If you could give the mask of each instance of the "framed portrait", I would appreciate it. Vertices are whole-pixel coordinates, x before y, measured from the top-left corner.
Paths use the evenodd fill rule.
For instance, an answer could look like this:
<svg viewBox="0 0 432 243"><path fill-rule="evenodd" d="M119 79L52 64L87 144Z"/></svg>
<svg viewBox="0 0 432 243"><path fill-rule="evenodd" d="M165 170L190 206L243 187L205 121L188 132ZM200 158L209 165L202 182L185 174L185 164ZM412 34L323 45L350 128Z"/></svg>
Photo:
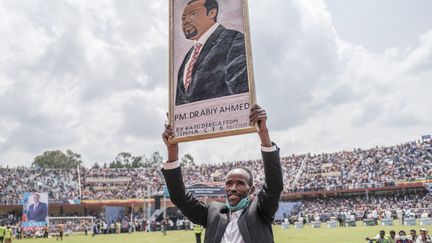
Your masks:
<svg viewBox="0 0 432 243"><path fill-rule="evenodd" d="M256 128L250 124L249 119L250 109L256 101L251 48L247 0L169 0L170 12L169 89L169 123L173 128L175 136L174 142L182 142L255 132Z"/></svg>

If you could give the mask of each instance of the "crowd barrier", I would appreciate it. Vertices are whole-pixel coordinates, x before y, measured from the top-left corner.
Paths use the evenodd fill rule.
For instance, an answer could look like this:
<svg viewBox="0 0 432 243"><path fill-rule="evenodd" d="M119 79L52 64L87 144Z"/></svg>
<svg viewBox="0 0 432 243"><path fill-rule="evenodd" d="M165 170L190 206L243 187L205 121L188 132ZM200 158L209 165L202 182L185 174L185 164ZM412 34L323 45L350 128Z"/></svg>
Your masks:
<svg viewBox="0 0 432 243"><path fill-rule="evenodd" d="M295 222L294 224L296 229L302 229L303 227L303 222Z"/></svg>
<svg viewBox="0 0 432 243"><path fill-rule="evenodd" d="M419 221L420 225L425 225L423 226L432 225L432 218L420 218Z"/></svg>
<svg viewBox="0 0 432 243"><path fill-rule="evenodd" d="M312 222L311 223L311 227L314 228L321 228L321 222L319 221L314 221Z"/></svg>
<svg viewBox="0 0 432 243"><path fill-rule="evenodd" d="M330 228L336 228L337 226L337 221L331 220L327 222L327 227Z"/></svg>
<svg viewBox="0 0 432 243"><path fill-rule="evenodd" d="M363 221L363 225L366 226L375 226L375 222L374 219L364 219Z"/></svg>
<svg viewBox="0 0 432 243"><path fill-rule="evenodd" d="M409 217L411 218L405 218L404 221L404 225L407 226L415 226L416 224L416 219L413 217Z"/></svg>
<svg viewBox="0 0 432 243"><path fill-rule="evenodd" d="M393 226L393 219L391 218L387 219L382 219L381 221L381 225L384 226Z"/></svg>
<svg viewBox="0 0 432 243"><path fill-rule="evenodd" d="M417 219L413 217L409 217L404 219L404 225L407 226L413 226L417 225ZM431 226L432 224L432 218L419 218L419 225L424 226ZM395 219L389 218L387 219L382 219L381 222L381 226L394 226ZM337 228L338 226L338 221L334 220L330 220L326 222L327 228ZM364 219L363 222L363 226L367 227L371 226L375 226L375 220L373 219ZM317 229L322 227L322 222L320 221L311 221L310 224L311 228ZM357 222L353 220L348 220L345 224L346 227L355 227L357 226ZM294 222L294 228L296 229L300 229L304 228L304 226L303 222ZM282 229L289 229L289 226L290 227L288 222L284 222L280 225Z"/></svg>
<svg viewBox="0 0 432 243"><path fill-rule="evenodd" d="M356 227L356 221L354 220L347 220L346 222L346 226L349 227Z"/></svg>

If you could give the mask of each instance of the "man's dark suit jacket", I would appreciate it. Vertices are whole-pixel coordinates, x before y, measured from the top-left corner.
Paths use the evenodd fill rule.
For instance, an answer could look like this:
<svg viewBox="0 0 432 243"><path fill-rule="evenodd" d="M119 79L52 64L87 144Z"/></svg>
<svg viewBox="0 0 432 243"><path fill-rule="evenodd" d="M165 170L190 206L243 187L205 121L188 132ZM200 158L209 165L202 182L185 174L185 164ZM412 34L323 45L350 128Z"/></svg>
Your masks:
<svg viewBox="0 0 432 243"><path fill-rule="evenodd" d="M47 204L42 202L39 202L38 206L35 209L35 204L30 205L28 212L28 220L33 220L36 222L42 222L46 221L47 214L48 210Z"/></svg>
<svg viewBox="0 0 432 243"><path fill-rule="evenodd" d="M244 93L249 91L248 82L246 56L244 35L238 31L226 29L221 24L209 37L203 47L193 68L191 81L188 91L185 90L183 77L184 79L185 66L195 48L191 48L185 57L178 73L178 78L176 96L176 105L180 105L198 101L210 99L236 94Z"/></svg>
<svg viewBox="0 0 432 243"><path fill-rule="evenodd" d="M276 212L278 208L278 204L283 187L282 171L280 163L279 148L275 152L262 152L264 167L265 179L265 183L257 195L238 219L238 224L240 232L245 243L273 243L272 223ZM170 170L162 170L170 195L171 200L181 211L186 217L194 223L202 225L206 228L204 243L220 243L224 234L229 221L229 213L225 204L218 202L212 202L206 205L199 201L190 193L186 192L182 177L181 168L177 168Z"/></svg>

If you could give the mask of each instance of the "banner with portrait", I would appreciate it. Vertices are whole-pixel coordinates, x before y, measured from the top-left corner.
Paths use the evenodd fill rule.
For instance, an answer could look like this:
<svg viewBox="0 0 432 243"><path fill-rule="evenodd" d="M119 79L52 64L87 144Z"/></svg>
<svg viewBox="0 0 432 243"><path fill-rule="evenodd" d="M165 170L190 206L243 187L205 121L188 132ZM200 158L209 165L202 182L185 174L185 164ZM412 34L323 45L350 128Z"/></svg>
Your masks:
<svg viewBox="0 0 432 243"><path fill-rule="evenodd" d="M22 226L24 230L39 230L44 228L48 223L48 193L40 193L36 192L32 193L27 192L23 194L22 202L23 206Z"/></svg>
<svg viewBox="0 0 432 243"><path fill-rule="evenodd" d="M249 122L250 109L256 101L248 16L247 0L170 0L170 55L169 102L170 106L169 122L173 129L175 136L174 141L181 142L255 132L257 130Z"/></svg>

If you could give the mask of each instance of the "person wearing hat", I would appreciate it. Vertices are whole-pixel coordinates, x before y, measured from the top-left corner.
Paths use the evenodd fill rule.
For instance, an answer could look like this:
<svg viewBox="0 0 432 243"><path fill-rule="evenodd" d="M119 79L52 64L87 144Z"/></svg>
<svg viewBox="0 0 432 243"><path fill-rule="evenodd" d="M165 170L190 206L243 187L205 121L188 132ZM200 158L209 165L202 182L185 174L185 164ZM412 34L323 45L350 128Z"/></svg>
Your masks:
<svg viewBox="0 0 432 243"><path fill-rule="evenodd" d="M424 228L423 228L421 229L420 230L420 235L417 239L416 243L432 243L432 240L430 236L428 236L428 230Z"/></svg>

